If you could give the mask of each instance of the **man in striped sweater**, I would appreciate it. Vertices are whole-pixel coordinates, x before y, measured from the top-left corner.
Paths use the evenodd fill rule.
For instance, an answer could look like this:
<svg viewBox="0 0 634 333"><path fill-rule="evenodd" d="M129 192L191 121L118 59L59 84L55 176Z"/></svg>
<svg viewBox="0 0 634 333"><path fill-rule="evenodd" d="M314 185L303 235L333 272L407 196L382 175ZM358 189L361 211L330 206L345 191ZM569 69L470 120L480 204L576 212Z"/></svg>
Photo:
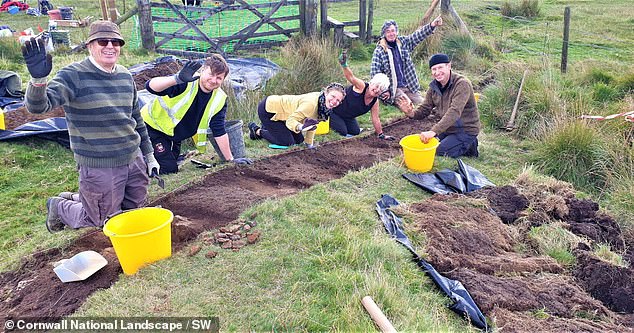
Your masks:
<svg viewBox="0 0 634 333"><path fill-rule="evenodd" d="M148 176L152 171L158 172L160 168L154 157L146 127L139 110L136 90L132 76L126 68L117 64L121 49L125 42L117 25L108 21L97 21L91 25L87 45L90 57L62 68L51 81L46 80L52 69L52 56L46 53L44 44L41 39L27 41L21 50L32 78L26 90L25 106L30 113L45 113L60 105L64 108L69 131L70 145L79 168L79 195L64 191L60 196L49 198L46 203L48 212L46 226L50 232L60 231L67 226L74 228L102 226L107 216L121 210L137 208L145 204L147 196Z"/></svg>

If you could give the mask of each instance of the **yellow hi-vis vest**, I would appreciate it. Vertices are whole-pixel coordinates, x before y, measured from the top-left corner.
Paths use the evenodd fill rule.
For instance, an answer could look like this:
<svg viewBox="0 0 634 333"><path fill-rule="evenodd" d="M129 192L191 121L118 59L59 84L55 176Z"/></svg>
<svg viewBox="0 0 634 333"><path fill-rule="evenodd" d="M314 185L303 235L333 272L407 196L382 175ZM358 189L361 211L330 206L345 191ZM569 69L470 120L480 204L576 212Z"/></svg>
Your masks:
<svg viewBox="0 0 634 333"><path fill-rule="evenodd" d="M198 81L189 82L185 91L176 97L159 96L150 103L144 105L141 110L141 114L146 124L157 130L170 136L174 136L174 129L182 119L193 102L198 91ZM202 153L206 152L207 138L207 133L211 118L221 110L225 103L227 95L220 87L213 91L205 111L198 126L197 134L193 137L197 150Z"/></svg>

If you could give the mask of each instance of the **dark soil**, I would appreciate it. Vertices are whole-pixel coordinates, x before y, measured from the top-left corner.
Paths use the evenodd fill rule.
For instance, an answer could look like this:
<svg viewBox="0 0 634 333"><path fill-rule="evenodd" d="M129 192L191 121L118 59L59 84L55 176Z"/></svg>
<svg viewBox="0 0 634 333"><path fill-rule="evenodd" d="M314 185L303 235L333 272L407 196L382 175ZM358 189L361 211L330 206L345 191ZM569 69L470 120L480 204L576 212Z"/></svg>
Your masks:
<svg viewBox="0 0 634 333"><path fill-rule="evenodd" d="M7 130L13 130L18 127L26 123L50 118L55 117L65 117L65 114L63 108L59 107L48 113L44 114L33 114L28 112L24 106L22 106L12 111L6 112L4 115L5 126Z"/></svg>
<svg viewBox="0 0 634 333"><path fill-rule="evenodd" d="M400 154L398 141L387 142L370 135L323 144L314 150L296 150L259 160L250 167L229 167L209 175L201 181L186 188L170 193L150 205L160 205L174 212L175 219L172 225L172 238L173 250L177 251L204 231L224 226L235 220L244 209L268 198L288 196L316 184L339 178L350 171L368 167L379 161L384 161ZM102 232L93 230L64 249L45 251L26 258L21 268L16 271L0 273L0 295L7 301L0 303L0 312L12 316L42 316L61 317L71 314L96 290L110 287L117 280L121 270L108 238ZM62 284L52 270L52 263L85 250L94 250L105 256L109 264L85 281ZM399 137L415 133L430 124L418 120L400 121L384 127L387 133Z"/></svg>
<svg viewBox="0 0 634 333"><path fill-rule="evenodd" d="M425 232L427 245L425 257L443 274L464 284L486 315L505 331L630 331L634 327L632 270L603 262L580 249L575 252L579 265L571 272L550 258L521 250L524 229L516 225L519 218L546 223L553 220L563 221L571 231L597 242L609 243L614 249L624 249L626 259L632 255L632 237L624 237L613 219L598 211L597 205L587 201L574 199L568 187L530 191L524 187L504 186L482 190L481 194L470 197L459 195L434 195L431 199L412 205L413 223L407 226L409 232ZM252 166L244 167L231 166L209 175L197 183L168 194L150 204L160 205L174 212L175 219L172 225L172 242L174 252L180 250L204 231L226 227L219 232L226 234L244 209L266 199L288 196L317 184L342 177L349 171L370 167L374 163L392 158L402 153L397 141L387 142L370 135L323 144L314 150L295 150L256 161ZM9 316L60 317L70 315L96 290L110 287L119 277L121 270L108 238L98 230L91 230L65 248L40 252L25 259L19 270L0 274L0 294L5 301L0 304L0 312ZM106 257L110 264L85 281L63 284L54 274L51 264L85 250L95 250ZM429 127L429 121L405 120L384 127L386 132L398 138ZM246 242L240 238L240 246L256 243L259 232L251 230ZM216 233L208 242L228 243ZM239 250L233 246L222 251ZM210 254L210 258L223 252Z"/></svg>
<svg viewBox="0 0 634 333"><path fill-rule="evenodd" d="M521 215L519 207L532 206L518 190L508 186L482 190L482 195L475 195L471 198L457 195L445 196L436 195L426 201L411 205L409 211L414 217L414 223L407 226L408 232L424 232L426 259L449 278L461 281L485 314L494 321L498 328L511 332L542 331L558 332L565 331L616 331L631 332L634 302L634 275L631 268L618 267L591 256L589 252L577 251L578 264L571 273L551 258L520 251L526 228L506 225L495 213L513 217ZM589 218L593 214L570 208L574 215ZM490 210L482 206L482 198L493 198L487 203ZM593 205L586 205L591 211L596 211Z"/></svg>

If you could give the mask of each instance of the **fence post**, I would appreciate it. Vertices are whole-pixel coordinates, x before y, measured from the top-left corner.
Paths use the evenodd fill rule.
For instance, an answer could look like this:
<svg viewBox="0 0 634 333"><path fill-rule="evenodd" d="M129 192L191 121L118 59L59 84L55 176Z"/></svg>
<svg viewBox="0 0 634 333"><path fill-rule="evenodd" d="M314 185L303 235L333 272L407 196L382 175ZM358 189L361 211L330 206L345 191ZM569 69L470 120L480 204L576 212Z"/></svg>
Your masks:
<svg viewBox="0 0 634 333"><path fill-rule="evenodd" d="M444 14L449 12L449 9L451 4L451 0L442 0L441 3L441 12Z"/></svg>
<svg viewBox="0 0 634 333"><path fill-rule="evenodd" d="M363 42L366 38L366 11L367 5L366 0L360 0L359 3L359 39Z"/></svg>
<svg viewBox="0 0 634 333"><path fill-rule="evenodd" d="M302 30L305 36L314 36L317 31L317 4L316 0L300 0L305 2L305 12L299 14L304 16L304 27L302 27Z"/></svg>
<svg viewBox="0 0 634 333"><path fill-rule="evenodd" d="M561 72L566 74L567 66L568 51L569 39L570 13L570 7L565 7L564 16L564 22L563 43L562 47L561 66Z"/></svg>
<svg viewBox="0 0 634 333"><path fill-rule="evenodd" d="M368 14L367 23L366 36L366 40L365 38L366 43L370 43L373 42L373 19L374 5L374 1L372 0L368 0Z"/></svg>
<svg viewBox="0 0 634 333"><path fill-rule="evenodd" d="M320 0L320 16L321 34L322 38L324 38L328 35L329 29L329 23L327 22L328 10L328 0Z"/></svg>
<svg viewBox="0 0 634 333"><path fill-rule="evenodd" d="M155 51L155 43L154 34L151 11L150 2L149 0L136 0L137 4L139 21L139 25L142 45L143 48L150 51Z"/></svg>

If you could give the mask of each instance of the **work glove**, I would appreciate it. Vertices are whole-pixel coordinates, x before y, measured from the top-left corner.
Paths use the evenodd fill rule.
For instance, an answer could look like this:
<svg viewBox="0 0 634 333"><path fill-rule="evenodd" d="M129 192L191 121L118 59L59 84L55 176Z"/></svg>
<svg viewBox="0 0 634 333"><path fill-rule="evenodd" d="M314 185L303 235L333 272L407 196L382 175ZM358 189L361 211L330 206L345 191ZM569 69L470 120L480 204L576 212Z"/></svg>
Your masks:
<svg viewBox="0 0 634 333"><path fill-rule="evenodd" d="M44 40L41 38L31 38L30 40L26 41L21 48L24 59L31 77L36 78L44 78L48 76L52 69L52 56L46 53Z"/></svg>
<svg viewBox="0 0 634 333"><path fill-rule="evenodd" d="M179 72L179 73L174 75L177 83L178 84L195 81L199 76L193 76L199 70L203 63L196 61L188 61Z"/></svg>
<svg viewBox="0 0 634 333"><path fill-rule="evenodd" d="M391 96L391 92L388 90L386 90L380 94L378 98L384 102L384 103L389 104L390 104Z"/></svg>
<svg viewBox="0 0 634 333"><path fill-rule="evenodd" d="M396 138L392 136L386 135L383 133L381 133L377 135L378 138L383 140L392 141L396 140Z"/></svg>
<svg viewBox="0 0 634 333"><path fill-rule="evenodd" d="M347 60L347 50L345 49L344 48L339 56L338 60L341 66L341 67L345 68L348 67Z"/></svg>
<svg viewBox="0 0 634 333"><path fill-rule="evenodd" d="M153 170L157 176L160 172L160 166L153 154L154 153L150 153L146 155L145 154L144 158L146 162L147 166L148 175L153 176Z"/></svg>
<svg viewBox="0 0 634 333"><path fill-rule="evenodd" d="M319 121L316 119L310 118L306 118L303 123L303 124L298 125L297 128L298 130L303 132L315 130Z"/></svg>
<svg viewBox="0 0 634 333"><path fill-rule="evenodd" d="M250 165L254 162L251 159L247 158L234 158L234 159L230 161L234 163L237 165Z"/></svg>

